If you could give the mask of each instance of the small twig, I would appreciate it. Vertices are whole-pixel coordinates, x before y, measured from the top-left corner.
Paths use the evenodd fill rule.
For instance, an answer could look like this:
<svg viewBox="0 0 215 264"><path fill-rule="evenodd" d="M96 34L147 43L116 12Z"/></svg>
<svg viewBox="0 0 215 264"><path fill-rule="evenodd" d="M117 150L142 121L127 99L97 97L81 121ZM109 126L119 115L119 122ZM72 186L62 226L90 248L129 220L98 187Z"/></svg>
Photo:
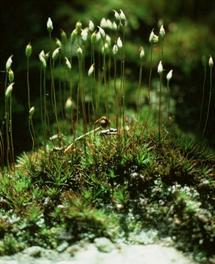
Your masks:
<svg viewBox="0 0 215 264"><path fill-rule="evenodd" d="M98 119L95 123L95 125L99 124L99 127L96 128L74 139L73 143L72 143L68 146L65 148L64 153L68 153L72 148L75 142L93 133L95 134L98 131L103 128L107 128L105 127L109 126L110 122L106 116L102 116L102 117Z"/></svg>
<svg viewBox="0 0 215 264"><path fill-rule="evenodd" d="M75 139L70 145L65 148L64 153L68 153L72 148L75 142L82 139L83 138L84 138L89 135L98 131L102 128L100 127L98 127L94 129L76 138Z"/></svg>

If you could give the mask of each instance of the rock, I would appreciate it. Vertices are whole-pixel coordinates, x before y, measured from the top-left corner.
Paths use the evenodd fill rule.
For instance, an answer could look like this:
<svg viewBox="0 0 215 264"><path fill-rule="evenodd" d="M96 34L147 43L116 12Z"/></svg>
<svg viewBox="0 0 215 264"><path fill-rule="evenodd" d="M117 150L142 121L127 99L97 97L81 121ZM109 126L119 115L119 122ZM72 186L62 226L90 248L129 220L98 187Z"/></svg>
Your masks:
<svg viewBox="0 0 215 264"><path fill-rule="evenodd" d="M158 240L158 231L156 230L151 229L149 230L144 230L137 234L132 234L130 235L130 239L129 239L130 241L135 243L136 244L145 244L143 245L151 244L157 241L155 240Z"/></svg>
<svg viewBox="0 0 215 264"><path fill-rule="evenodd" d="M103 237L99 238L96 238L94 241L96 245L97 248L100 252L107 253L111 252L115 247L113 243L107 238Z"/></svg>
<svg viewBox="0 0 215 264"><path fill-rule="evenodd" d="M35 257L41 257L41 255L44 250L42 247L37 246L34 246L30 247L24 250L23 253L28 255L29 256L37 258Z"/></svg>
<svg viewBox="0 0 215 264"><path fill-rule="evenodd" d="M158 244L148 245L128 245L122 244L118 249L116 248L109 253L105 253L95 250L95 246L93 244L84 250L79 251L71 263L76 264L81 264L85 263L90 264L96 264L98 263L107 264L111 263L116 264L129 264L133 263L138 264L158 264L156 263L163 264L195 264L190 257L185 256L179 251L172 247L163 246Z"/></svg>
<svg viewBox="0 0 215 264"><path fill-rule="evenodd" d="M64 251L68 248L69 244L69 243L65 241L66 242L64 242L57 247L57 251L60 253Z"/></svg>
<svg viewBox="0 0 215 264"><path fill-rule="evenodd" d="M59 257L59 253L58 252L54 250L47 249L41 252L41 257L44 259L51 260L55 260Z"/></svg>
<svg viewBox="0 0 215 264"><path fill-rule="evenodd" d="M142 245L134 245L120 244L119 246L115 246L109 239L105 238L97 238L94 243L89 244L85 244L83 247L76 245L76 247L78 250L74 255L74 257L72 257L68 254L63 253L61 254L56 253L56 257L47 259L44 256L40 258L35 258L29 255L36 255L46 250L39 247L32 247L25 250L25 254L21 253L8 257L0 257L0 264L72 264L99 264L97 263L107 264L111 263L116 264L129 264L133 263L138 264L183 264L192 264L196 263L190 257L185 255L173 247L164 246L160 244ZM52 254L54 253L52 250L48 252ZM68 247L65 252L69 250L70 247ZM213 263L213 257L210 263Z"/></svg>
<svg viewBox="0 0 215 264"><path fill-rule="evenodd" d="M80 251L81 248L80 245L76 244L75 245L69 246L66 250L65 252L69 254L70 256L74 256L78 251Z"/></svg>

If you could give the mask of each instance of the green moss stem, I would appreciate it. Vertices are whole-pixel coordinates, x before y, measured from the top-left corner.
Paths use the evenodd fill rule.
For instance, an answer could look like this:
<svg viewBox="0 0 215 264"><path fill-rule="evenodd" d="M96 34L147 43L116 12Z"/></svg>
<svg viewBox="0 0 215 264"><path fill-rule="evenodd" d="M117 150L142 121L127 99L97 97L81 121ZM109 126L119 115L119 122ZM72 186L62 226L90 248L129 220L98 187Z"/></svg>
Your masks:
<svg viewBox="0 0 215 264"><path fill-rule="evenodd" d="M203 116L203 112L205 100L205 88L207 76L207 73L206 60L204 60L203 65L204 70L203 77L202 91L201 104L200 111L199 126L197 127L201 128L201 125Z"/></svg>
<svg viewBox="0 0 215 264"><path fill-rule="evenodd" d="M148 101L150 107L151 104L151 85L152 71L152 67L153 53L153 46L151 43L150 50L150 69L149 76L148 91Z"/></svg>
<svg viewBox="0 0 215 264"><path fill-rule="evenodd" d="M141 102L141 90L142 82L143 66L143 62L141 61L139 69L139 73L138 84L138 91L137 106L137 111L139 110Z"/></svg>
<svg viewBox="0 0 215 264"><path fill-rule="evenodd" d="M160 74L159 89L159 104L158 117L158 121L159 133L158 137L159 135L159 143L161 140L161 124L162 114L161 105L162 107L161 102L162 104L161 100L162 84L162 73Z"/></svg>
<svg viewBox="0 0 215 264"><path fill-rule="evenodd" d="M105 112L107 117L109 118L109 96L107 84L107 70L106 59L106 55L104 51L103 58L103 73L104 83L104 87L105 101L104 99L105 105Z"/></svg>
<svg viewBox="0 0 215 264"><path fill-rule="evenodd" d="M79 72L79 82L78 87L80 99L81 107L83 122L83 133L86 133L87 129L87 118L86 114L85 99L85 92L83 80L83 58L82 56L78 56Z"/></svg>
<svg viewBox="0 0 215 264"><path fill-rule="evenodd" d="M211 102L212 92L212 67L210 67L210 81L209 90L209 94L208 105L207 110L205 123L202 135L204 136L206 133L208 123L210 111Z"/></svg>
<svg viewBox="0 0 215 264"><path fill-rule="evenodd" d="M51 77L51 90L52 94L51 99L52 97L52 103L54 107L55 120L57 125L57 131L60 136L61 133L59 124L58 115L57 102L56 98L55 83L53 72L54 67L55 69L55 65L54 61L50 61L50 65Z"/></svg>

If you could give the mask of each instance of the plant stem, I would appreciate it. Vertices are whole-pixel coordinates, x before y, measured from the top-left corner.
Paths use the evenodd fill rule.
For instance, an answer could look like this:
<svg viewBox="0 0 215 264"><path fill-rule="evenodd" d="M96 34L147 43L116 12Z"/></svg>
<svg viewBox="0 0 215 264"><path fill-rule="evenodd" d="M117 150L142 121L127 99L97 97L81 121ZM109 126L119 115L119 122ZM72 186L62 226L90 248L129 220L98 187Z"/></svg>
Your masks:
<svg viewBox="0 0 215 264"><path fill-rule="evenodd" d="M27 77L26 75L27 79L27 90L28 104L28 109L29 111L31 106L30 103L30 88L29 73L29 57L27 57Z"/></svg>
<svg viewBox="0 0 215 264"><path fill-rule="evenodd" d="M201 106L200 111L199 126L198 126L200 129L202 120L203 115L203 111L205 98L205 87L207 75L207 71L206 62L204 59L204 63L203 61L204 65L203 64L204 69L204 75L203 80L202 91L202 95Z"/></svg>
<svg viewBox="0 0 215 264"><path fill-rule="evenodd" d="M43 72L41 67L40 69L40 118L41 116L42 128L44 132L45 130L44 111L43 96ZM44 135L44 140L45 138L45 133Z"/></svg>
<svg viewBox="0 0 215 264"><path fill-rule="evenodd" d="M83 122L83 133L86 133L87 129L87 119L86 115L85 100L85 94L83 82L83 60L82 56L78 56L79 70L79 85L78 83L79 89L78 89L80 93L80 95L79 93L80 98L82 114Z"/></svg>
<svg viewBox="0 0 215 264"><path fill-rule="evenodd" d="M152 71L152 66L153 52L153 47L151 44L150 49L150 68L149 77L148 92L148 98L149 108L151 104L151 85Z"/></svg>
<svg viewBox="0 0 215 264"><path fill-rule="evenodd" d="M55 114L55 119L57 126L58 135L62 134L60 132L60 130L58 118L57 106L56 95L55 86L55 82L53 74L53 70L55 66L54 61L53 60L53 64L52 61L50 61L51 78L51 84L52 82L51 88L52 96L51 96L53 99L54 112Z"/></svg>
<svg viewBox="0 0 215 264"><path fill-rule="evenodd" d="M76 138L75 139L70 145L65 148L64 153L68 153L72 148L74 145L76 141L80 140L93 133L94 133L95 136L95 132L99 131L101 128L102 127L98 127L94 129L88 132L87 132L84 134Z"/></svg>
<svg viewBox="0 0 215 264"><path fill-rule="evenodd" d="M10 166L10 161L9 157L10 149L10 145L9 130L9 121L7 107L6 105L6 114L5 112L6 121L5 119L6 124L5 122L6 134L6 141L7 143L6 156L7 167L9 168Z"/></svg>
<svg viewBox="0 0 215 264"><path fill-rule="evenodd" d="M168 79L167 81L167 85L168 95L167 110L167 121L169 119L170 109L170 86L169 85L170 81Z"/></svg>
<svg viewBox="0 0 215 264"><path fill-rule="evenodd" d="M141 91L142 79L143 65L143 64L141 60L139 71L138 87L138 93L137 108L137 113L139 109L140 108L141 100Z"/></svg>
<svg viewBox="0 0 215 264"><path fill-rule="evenodd" d="M6 142L6 146L4 146L4 138L3 141L3 149L5 149L6 153L6 162L8 169L9 167L8 151L8 143L9 139L8 134L8 117L7 102L7 98L5 98L4 103L4 120L3 125L5 126ZM7 87L7 83L8 81L7 77L7 73L6 71L5 80L5 86L4 90L6 91ZM4 154L2 155L5 155L5 151Z"/></svg>
<svg viewBox="0 0 215 264"><path fill-rule="evenodd" d="M34 151L35 145L35 132L32 118L29 117L29 121L30 127L29 128L30 134L32 141L32 151Z"/></svg>
<svg viewBox="0 0 215 264"><path fill-rule="evenodd" d="M125 99L124 84L125 68L125 61L123 57L122 68L122 122L124 137L124 141L125 139Z"/></svg>
<svg viewBox="0 0 215 264"><path fill-rule="evenodd" d="M162 72L160 75L159 91L159 108L158 119L159 133L159 143L161 139L161 120L162 116L160 115L162 115L161 110L161 97L162 83Z"/></svg>
<svg viewBox="0 0 215 264"><path fill-rule="evenodd" d="M3 165L4 162L4 141L2 131L2 129L0 129L0 160Z"/></svg>
<svg viewBox="0 0 215 264"><path fill-rule="evenodd" d="M31 106L31 102L30 97L31 99L30 94L30 88L29 73L29 58L27 55L27 77L26 75L27 83L27 93L28 109L28 113L30 110ZM28 117L28 125L29 131L31 138L32 138L31 125L31 123ZM32 139L33 145L34 145L34 143Z"/></svg>
<svg viewBox="0 0 215 264"><path fill-rule="evenodd" d="M92 110L93 118L96 118L97 108L98 107L94 105L94 100L93 87L91 84L90 95L91 93L92 106ZM91 42L91 65L94 65L95 68L95 54L95 52L94 43ZM95 85L96 81L95 69L94 70L93 75L94 81L93 85Z"/></svg>
<svg viewBox="0 0 215 264"><path fill-rule="evenodd" d="M13 144L12 127L12 104L11 95L9 98L5 98L5 108L6 126L6 137L7 147L6 160L8 168L11 168L11 164L13 164L14 160L14 149Z"/></svg>
<svg viewBox="0 0 215 264"><path fill-rule="evenodd" d="M164 55L164 45L163 42L164 44L164 40L162 37L161 40L161 61L163 61Z"/></svg>
<svg viewBox="0 0 215 264"><path fill-rule="evenodd" d="M125 57L124 46L122 47L123 51L122 49L121 67L121 87L122 103L122 123L123 127L124 139L125 141L125 93L124 88L125 72ZM125 43L125 30L123 26L122 31L122 43Z"/></svg>
<svg viewBox="0 0 215 264"><path fill-rule="evenodd" d="M107 82L107 78L106 73L107 73L106 69L107 71L106 62L106 55L104 52L103 57L103 72L104 84L105 94L104 92L105 96L105 112L107 117L109 118L109 99L108 101L109 97L108 92Z"/></svg>
<svg viewBox="0 0 215 264"><path fill-rule="evenodd" d="M64 100L65 102L64 94L63 83L61 79L59 79L58 84L59 90L59 94L60 110L60 114L62 121L65 118L64 113ZM61 65L62 63L61 56L59 59L59 64Z"/></svg>
<svg viewBox="0 0 215 264"><path fill-rule="evenodd" d="M116 62L116 58L114 55L114 85L115 97L115 101L116 117L116 127L118 131L119 125L119 109L118 100L119 102L118 98L118 94L116 84L117 67Z"/></svg>
<svg viewBox="0 0 215 264"><path fill-rule="evenodd" d="M47 111L47 107L46 92L47 94L46 87L46 70L44 67L43 74L43 96L44 112L44 121L45 127L44 131L45 135L45 139L48 137L46 136L50 134L49 131L49 116Z"/></svg>
<svg viewBox="0 0 215 264"><path fill-rule="evenodd" d="M212 67L210 67L210 82L209 93L209 97L207 111L205 123L202 135L204 136L206 132L208 123L209 116L210 110L211 101L212 91Z"/></svg>
<svg viewBox="0 0 215 264"><path fill-rule="evenodd" d="M101 57L99 53L97 56L98 69L97 78L98 81L97 82L96 88L97 86L96 91L96 100L97 110L96 112L97 116L100 116L101 113L100 108L100 89L99 89L101 86L102 81L101 74L101 70L100 72L101 66Z"/></svg>

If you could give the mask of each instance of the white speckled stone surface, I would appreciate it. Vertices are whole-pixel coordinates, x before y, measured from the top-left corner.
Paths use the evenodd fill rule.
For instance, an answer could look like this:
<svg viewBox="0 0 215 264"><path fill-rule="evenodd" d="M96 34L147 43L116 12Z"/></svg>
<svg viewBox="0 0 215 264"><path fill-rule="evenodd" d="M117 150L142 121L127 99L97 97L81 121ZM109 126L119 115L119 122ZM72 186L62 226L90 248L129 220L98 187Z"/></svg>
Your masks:
<svg viewBox="0 0 215 264"><path fill-rule="evenodd" d="M70 255L68 250L60 254L54 251L41 249L41 257L38 258L30 256L29 251L31 255L34 249L29 249L10 257L0 257L0 264L49 264L53 263L60 264L116 264L194 264L195 262L188 256L182 255L184 254L172 247L164 246L159 244L143 245L127 245L123 244L115 246L109 251L107 253L99 251L96 244L88 244L83 247L73 252L74 256ZM40 251L36 247L35 250Z"/></svg>

